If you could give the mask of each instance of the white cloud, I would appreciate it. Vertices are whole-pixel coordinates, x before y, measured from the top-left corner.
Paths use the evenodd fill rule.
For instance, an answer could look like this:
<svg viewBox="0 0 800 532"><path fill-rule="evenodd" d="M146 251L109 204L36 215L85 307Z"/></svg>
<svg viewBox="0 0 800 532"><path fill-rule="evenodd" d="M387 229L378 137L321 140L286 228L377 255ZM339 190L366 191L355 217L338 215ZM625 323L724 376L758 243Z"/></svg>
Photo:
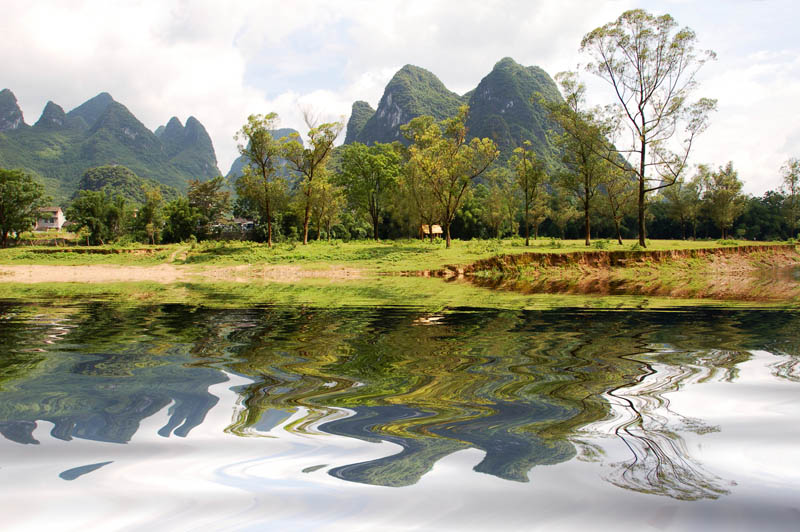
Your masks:
<svg viewBox="0 0 800 532"><path fill-rule="evenodd" d="M250 113L278 112L283 126L303 129L299 104L311 105L330 120L348 115L353 101L361 99L376 105L389 78L405 63L417 64L434 72L452 90L462 93L473 88L501 57L510 56L524 64L541 66L551 74L574 67L581 60L577 51L582 35L637 4L631 0L583 1L474 0L457 2L428 0L264 2L172 1L66 2L53 0L6 5L0 25L4 45L0 51L0 84L15 91L29 123L34 122L49 98L69 110L100 91L108 91L153 130L175 114L183 121L193 114L207 127L216 147L221 170L225 173L236 155L234 134ZM769 2L770 35L760 39L751 19L760 7L744 2L727 2L695 10L692 3L651 0L642 5L657 12L672 11L680 23L696 29L703 45L720 51L720 61L704 73L701 94L720 99L720 110L698 147L695 160L719 165L732 158L751 192L761 192L774 184L781 161L800 152L797 113L792 114L800 77L794 40L781 49L779 36L793 7L787 2ZM741 26L749 28L746 42L738 36ZM716 8L720 15L715 19L707 15Z"/></svg>

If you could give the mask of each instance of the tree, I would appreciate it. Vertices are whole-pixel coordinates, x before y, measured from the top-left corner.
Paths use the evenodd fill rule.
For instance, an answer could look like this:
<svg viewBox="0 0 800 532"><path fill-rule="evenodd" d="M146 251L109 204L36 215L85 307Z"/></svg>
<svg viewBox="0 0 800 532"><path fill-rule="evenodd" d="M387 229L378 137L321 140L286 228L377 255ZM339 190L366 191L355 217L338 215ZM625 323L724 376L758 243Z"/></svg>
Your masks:
<svg viewBox="0 0 800 532"><path fill-rule="evenodd" d="M555 176L562 188L574 195L580 204L584 214L584 223L585 245L589 246L591 242L591 224L590 213L593 201L604 179L601 153L607 151L607 143L600 125L595 119L593 114L585 109L585 85L578 81L577 74L572 72L563 72L556 75L556 80L560 85L564 98L563 102L538 97L538 101L547 109L551 118L562 127L563 133L556 136L554 144L562 149L564 169Z"/></svg>
<svg viewBox="0 0 800 532"><path fill-rule="evenodd" d="M525 245L530 246L530 229L532 221L531 216L535 206L538 202L537 217L542 219L536 225L536 235L538 239L538 226L546 217L544 206L546 202L542 201L547 180L547 175L543 163L537 159L530 141L524 141L522 145L515 149L509 163L514 172L514 177L518 187L521 192L524 217L525 239Z"/></svg>
<svg viewBox="0 0 800 532"><path fill-rule="evenodd" d="M306 124L309 128L308 136L310 145L306 148L299 140L299 134L293 133L285 144L283 152L284 157L290 164L292 168L302 176L301 191L303 198L303 245L307 244L314 188L314 179L324 173L335 140L341 132L344 126L342 122L324 123L318 126L315 120L307 110L304 114Z"/></svg>
<svg viewBox="0 0 800 532"><path fill-rule="evenodd" d="M157 187L144 186L143 190L145 201L139 210L136 217L135 223L139 231L143 231L147 236L150 244L154 245L160 238L164 223L163 206L163 201L160 189Z"/></svg>
<svg viewBox="0 0 800 532"><path fill-rule="evenodd" d="M408 166L422 178L428 193L434 197L439 208L446 238L446 247L451 248L450 226L465 197L467 192L474 179L484 172L500 153L494 142L487 138L482 139L474 138L468 142L466 138L467 132L465 124L469 110L469 106L461 106L456 116L438 123L428 116L414 118L401 129L410 141Z"/></svg>
<svg viewBox="0 0 800 532"><path fill-rule="evenodd" d="M618 242L621 246L623 244L621 232L621 225L623 220L628 213L631 205L636 196L635 179L630 172L624 170L610 163L606 162L606 176L603 186L603 190L606 201L601 204L601 208L608 216L613 221Z"/></svg>
<svg viewBox="0 0 800 532"><path fill-rule="evenodd" d="M379 236L378 227L385 209L385 203L396 185L402 169L400 153L394 145L377 143L369 147L357 142L342 147L341 166L341 172L338 180L347 192L349 202L356 210L366 213L373 225L373 239L378 240Z"/></svg>
<svg viewBox="0 0 800 532"><path fill-rule="evenodd" d="M196 233L199 224L202 217L198 209L192 206L187 197L179 197L165 206L164 211L165 225L164 223L163 237L166 242L181 242L186 240Z"/></svg>
<svg viewBox="0 0 800 532"><path fill-rule="evenodd" d="M273 136L272 131L277 130L278 116L275 112L264 115L250 115L247 122L234 137L239 142L238 146L239 153L247 159L248 163L243 170L243 174L236 182L237 196L249 198L258 207L261 220L267 224L267 246L272 247L272 225L276 207L280 200L285 196L286 186L285 179L278 172L283 150L283 144Z"/></svg>
<svg viewBox="0 0 800 532"><path fill-rule="evenodd" d="M115 198L111 197L106 188L97 191L81 189L66 213L67 219L74 223L77 231L87 229L87 245L103 245L117 236L121 233L125 216L125 200L120 194Z"/></svg>
<svg viewBox="0 0 800 532"><path fill-rule="evenodd" d="M440 136L441 132L433 117L424 115L414 119L406 125L401 126L404 136L415 145L415 157L412 164L412 153L410 149L405 150L405 165L403 166L402 181L407 198L410 198L409 204L419 220L418 228L424 224L431 228L440 222L442 217L441 206L430 190L431 172L436 170L432 160L427 160L420 155L421 151L426 150L433 151L434 139ZM433 233L431 229L428 233L431 243L433 240Z"/></svg>
<svg viewBox="0 0 800 532"><path fill-rule="evenodd" d="M580 216L580 212L578 210L566 195L562 194L554 196L554 205L551 211L551 220L559 230L562 239L565 238L567 224Z"/></svg>
<svg viewBox="0 0 800 532"><path fill-rule="evenodd" d="M781 169L783 176L783 183L786 195L786 208L789 225L790 234L790 238L794 238L797 230L800 212L800 159L796 158L790 158Z"/></svg>
<svg viewBox="0 0 800 532"><path fill-rule="evenodd" d="M624 12L617 20L585 34L580 49L594 60L585 67L611 84L616 96L616 103L609 108L613 135L605 158L614 164L634 172L638 180L638 228L639 244L645 248L645 214L647 193L673 185L684 169L695 137L706 129L708 116L716 106L716 100L702 98L691 104L688 97L696 86L695 74L706 61L715 57L714 52L695 50L696 35L690 28L677 29L677 22L668 14L657 17L638 9ZM620 134L628 135L627 140L620 138Z"/></svg>
<svg viewBox="0 0 800 532"><path fill-rule="evenodd" d="M487 172L487 179L488 187L485 194L482 216L485 222L494 232L496 238L500 238L506 227L513 232L519 203L518 192L510 172L507 168L499 167Z"/></svg>
<svg viewBox="0 0 800 532"><path fill-rule="evenodd" d="M725 167L721 167L716 171L712 171L705 165L699 165L699 173L704 184L705 192L703 197L709 216L721 232L722 239L727 238L727 231L731 229L737 217L743 212L745 205L745 198L741 191L743 184L738 178L738 174L734 169L731 161Z"/></svg>
<svg viewBox="0 0 800 532"><path fill-rule="evenodd" d="M688 182L683 178L679 178L676 182L674 186L664 189L663 196L666 203L666 208L667 216L680 224L681 228L681 238L686 240L686 225L690 224L692 228L692 236L696 239L696 227L702 201L702 184L700 178L696 177Z"/></svg>
<svg viewBox="0 0 800 532"><path fill-rule="evenodd" d="M39 210L45 204L44 189L33 177L20 170L10 170L0 168L0 240L4 249L7 245L10 233L19 233L32 229L37 219Z"/></svg>
<svg viewBox="0 0 800 532"><path fill-rule="evenodd" d="M188 196L189 204L196 209L199 215L200 236L207 237L211 232L211 225L220 222L225 214L230 210L230 192L222 189L225 184L225 180L221 175L207 181L191 180L189 182Z"/></svg>
<svg viewBox="0 0 800 532"><path fill-rule="evenodd" d="M331 182L327 176L321 176L316 179L314 185L315 189L312 198L312 217L316 222L317 228L317 240L320 240L323 226L325 227L327 240L330 240L331 234L331 227L339 222L339 217L344 207L345 203L344 191L338 186Z"/></svg>

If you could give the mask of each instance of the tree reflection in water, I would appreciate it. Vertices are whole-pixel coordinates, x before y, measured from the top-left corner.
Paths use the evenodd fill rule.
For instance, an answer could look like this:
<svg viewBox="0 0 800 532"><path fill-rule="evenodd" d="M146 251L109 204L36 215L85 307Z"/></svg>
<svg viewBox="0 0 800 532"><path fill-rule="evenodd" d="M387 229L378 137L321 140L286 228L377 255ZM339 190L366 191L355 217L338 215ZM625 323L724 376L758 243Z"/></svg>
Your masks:
<svg viewBox="0 0 800 532"><path fill-rule="evenodd" d="M224 379L221 370L247 377L252 382L238 389L240 408L226 432L237 436L280 438L284 430L317 438L332 434L374 443L391 441L402 450L391 456L333 467L327 472L343 480L388 486L405 486L418 482L439 460L461 449L475 448L486 454L474 471L521 483L535 477L535 466L568 461L579 451L582 458L609 462L608 481L623 488L681 499L717 498L727 493L731 482L709 473L687 449L684 434L716 431L701 420L684 417L671 410L667 394L698 383L736 380L738 368L756 348L777 354L772 370L776 377L798 380L798 317L793 313L709 310L657 312L601 311L570 309L558 311L507 311L472 309L433 313L403 308L342 310L299 307L263 307L248 309L210 309L172 305L131 307L97 304L67 309L0 307L4 321L0 336L7 353L0 363L0 432L14 441L28 441L38 419L54 423L54 436L67 440L73 437L123 443L129 441L143 419L172 402L169 420L158 434L186 436L218 401L206 391ZM603 438L618 438L630 454L623 459L611 457Z"/></svg>

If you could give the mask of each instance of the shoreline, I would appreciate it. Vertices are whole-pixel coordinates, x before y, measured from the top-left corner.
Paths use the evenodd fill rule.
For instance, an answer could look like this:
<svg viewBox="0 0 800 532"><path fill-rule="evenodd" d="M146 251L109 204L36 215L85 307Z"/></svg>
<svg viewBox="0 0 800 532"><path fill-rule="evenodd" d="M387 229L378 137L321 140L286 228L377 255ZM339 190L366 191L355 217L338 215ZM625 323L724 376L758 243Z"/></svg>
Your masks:
<svg viewBox="0 0 800 532"><path fill-rule="evenodd" d="M667 303L705 305L716 302L745 303L761 302L795 308L800 306L800 283L795 276L783 273L800 267L800 254L793 244L764 244L744 246L632 251L626 250L597 250L503 253L457 265L447 265L435 270L393 271L382 270L375 264L356 260L313 263L267 263L206 265L174 263L180 247L159 263L142 265L104 263L71 265L49 264L0 264L0 298L51 293L64 297L87 298L112 292L133 301L167 299L188 290L201 302L206 292L221 299L220 292L247 294L245 300L257 303L274 297L323 304L356 304L364 300L372 304L425 304L433 296L439 306L468 305L474 300L493 305L521 305L526 298L585 296L602 304L602 298L658 298Z"/></svg>

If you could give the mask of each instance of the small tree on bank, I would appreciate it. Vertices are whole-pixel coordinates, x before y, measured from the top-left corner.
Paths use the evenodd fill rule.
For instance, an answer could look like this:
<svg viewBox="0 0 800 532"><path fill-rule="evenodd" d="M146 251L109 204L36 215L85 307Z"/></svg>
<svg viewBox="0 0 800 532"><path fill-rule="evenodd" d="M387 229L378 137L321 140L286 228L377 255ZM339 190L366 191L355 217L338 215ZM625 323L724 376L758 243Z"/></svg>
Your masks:
<svg viewBox="0 0 800 532"><path fill-rule="evenodd" d="M639 244L645 248L645 214L646 194L674 184L685 168L695 137L706 129L708 115L716 106L716 101L702 98L694 103L689 103L689 97L696 85L695 74L706 61L715 57L714 52L695 50L696 35L690 28L677 29L677 22L668 14L657 17L639 9L624 12L617 20L585 34L580 49L594 60L586 68L607 81L614 90L616 102L611 108L611 123L615 135L611 140L614 146L604 157L612 163L634 172L638 180L638 222Z"/></svg>

